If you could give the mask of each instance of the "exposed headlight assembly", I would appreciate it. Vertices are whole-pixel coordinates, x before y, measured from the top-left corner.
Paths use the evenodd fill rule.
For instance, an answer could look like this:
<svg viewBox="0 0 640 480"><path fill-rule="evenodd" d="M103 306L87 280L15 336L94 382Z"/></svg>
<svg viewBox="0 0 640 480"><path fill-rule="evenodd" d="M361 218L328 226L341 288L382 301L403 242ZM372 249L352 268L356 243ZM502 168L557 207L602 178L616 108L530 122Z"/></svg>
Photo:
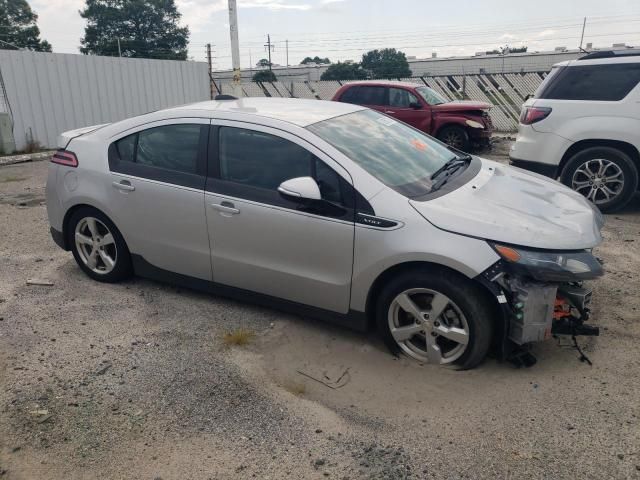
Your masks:
<svg viewBox="0 0 640 480"><path fill-rule="evenodd" d="M470 127L480 129L484 129L485 127L482 123L472 120L469 119L464 122Z"/></svg>
<svg viewBox="0 0 640 480"><path fill-rule="evenodd" d="M493 248L513 271L540 281L553 282L566 282L593 279L602 275L603 271L601 264L589 251L584 250L563 252L557 251L533 250L519 247L490 243Z"/></svg>

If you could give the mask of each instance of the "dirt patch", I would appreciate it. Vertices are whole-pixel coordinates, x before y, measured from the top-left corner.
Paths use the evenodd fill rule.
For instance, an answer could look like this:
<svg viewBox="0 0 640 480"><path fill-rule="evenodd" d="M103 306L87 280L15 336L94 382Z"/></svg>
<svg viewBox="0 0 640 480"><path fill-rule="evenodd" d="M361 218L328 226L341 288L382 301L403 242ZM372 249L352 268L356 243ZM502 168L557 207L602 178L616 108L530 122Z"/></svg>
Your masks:
<svg viewBox="0 0 640 480"><path fill-rule="evenodd" d="M2 173L27 179L2 184L0 206L0 269L0 471L5 479L158 478L373 478L639 478L637 447L640 443L640 358L637 347L640 336L640 244L640 198L623 212L606 216L605 241L595 252L605 261L606 276L594 283L594 322L602 325L602 337L580 340L594 367L581 362L567 340L554 340L534 346L539 363L531 369L518 370L492 360L468 373L422 365L390 356L375 335L355 333L310 320L138 279L113 286L92 282L79 271L70 254L56 247L49 236L44 198L45 162L3 167ZM249 344L224 346L224 333L244 330L256 333ZM302 370L316 376L326 372L331 387L300 374ZM54 286L27 286L30 278L50 279ZM17 198L30 202L31 208L15 208ZM348 380L336 380L348 368Z"/></svg>

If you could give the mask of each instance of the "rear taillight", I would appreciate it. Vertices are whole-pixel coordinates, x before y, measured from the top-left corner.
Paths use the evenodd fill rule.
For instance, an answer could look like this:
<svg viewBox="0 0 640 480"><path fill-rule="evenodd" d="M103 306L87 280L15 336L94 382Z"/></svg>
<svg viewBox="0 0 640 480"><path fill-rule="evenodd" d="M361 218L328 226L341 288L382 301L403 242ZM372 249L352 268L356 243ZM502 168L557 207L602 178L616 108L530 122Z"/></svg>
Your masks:
<svg viewBox="0 0 640 480"><path fill-rule="evenodd" d="M62 149L57 150L51 158L51 162L71 167L78 167L78 161L76 155L72 152Z"/></svg>
<svg viewBox="0 0 640 480"><path fill-rule="evenodd" d="M552 109L547 107L523 107L520 117L520 123L525 125L529 125L540 121L546 118L551 113Z"/></svg>

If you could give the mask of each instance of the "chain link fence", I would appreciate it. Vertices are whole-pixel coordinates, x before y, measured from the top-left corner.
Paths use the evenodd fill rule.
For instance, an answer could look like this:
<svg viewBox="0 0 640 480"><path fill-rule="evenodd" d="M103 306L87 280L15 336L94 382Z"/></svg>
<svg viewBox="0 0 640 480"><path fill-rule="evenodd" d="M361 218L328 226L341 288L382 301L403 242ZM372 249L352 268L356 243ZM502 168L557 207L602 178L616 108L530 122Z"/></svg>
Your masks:
<svg viewBox="0 0 640 480"><path fill-rule="evenodd" d="M494 106L489 113L497 131L512 132L517 130L521 106L529 95L533 94L546 75L546 71L499 73L487 74L428 76L401 78L397 80L428 86L451 101L470 100L486 102ZM339 88L349 81L278 81L274 82L242 82L243 95L249 97L279 97L330 100ZM232 94L232 82L226 81L214 81L214 90L220 94Z"/></svg>

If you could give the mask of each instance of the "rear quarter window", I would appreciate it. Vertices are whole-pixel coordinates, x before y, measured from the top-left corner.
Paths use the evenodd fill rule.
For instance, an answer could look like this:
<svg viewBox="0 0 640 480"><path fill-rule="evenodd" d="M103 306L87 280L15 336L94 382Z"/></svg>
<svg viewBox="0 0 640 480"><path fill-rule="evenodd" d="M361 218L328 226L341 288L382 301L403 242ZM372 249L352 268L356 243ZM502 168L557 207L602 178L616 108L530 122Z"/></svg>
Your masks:
<svg viewBox="0 0 640 480"><path fill-rule="evenodd" d="M640 83L640 63L624 63L622 64L608 64L565 67L558 70L542 87L535 98L546 99L569 100L612 101L622 100Z"/></svg>

